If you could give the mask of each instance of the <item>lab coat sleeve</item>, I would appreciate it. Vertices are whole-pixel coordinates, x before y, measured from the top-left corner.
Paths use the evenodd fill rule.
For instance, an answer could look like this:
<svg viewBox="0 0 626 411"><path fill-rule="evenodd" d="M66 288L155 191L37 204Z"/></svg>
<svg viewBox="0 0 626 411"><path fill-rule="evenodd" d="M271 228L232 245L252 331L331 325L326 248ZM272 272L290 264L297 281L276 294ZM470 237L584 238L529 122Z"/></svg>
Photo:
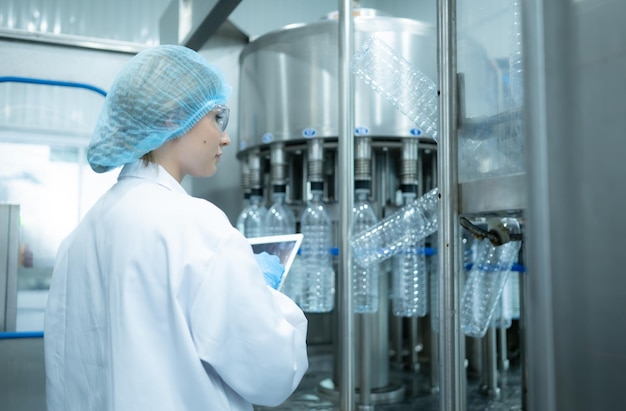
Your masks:
<svg viewBox="0 0 626 411"><path fill-rule="evenodd" d="M267 286L247 240L234 228L226 233L217 253L210 263L206 274L194 298L190 319L191 332L201 360L208 364L232 389L250 403L268 406L278 405L286 400L297 387L308 366L306 346L307 320L303 313L291 299Z"/></svg>

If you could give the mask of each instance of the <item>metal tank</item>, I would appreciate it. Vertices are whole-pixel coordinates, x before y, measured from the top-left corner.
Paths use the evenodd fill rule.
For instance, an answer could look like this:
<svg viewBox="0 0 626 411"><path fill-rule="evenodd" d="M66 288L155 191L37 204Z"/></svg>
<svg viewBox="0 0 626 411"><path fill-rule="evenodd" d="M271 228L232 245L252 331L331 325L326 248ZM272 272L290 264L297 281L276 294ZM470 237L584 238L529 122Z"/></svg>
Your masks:
<svg viewBox="0 0 626 411"><path fill-rule="evenodd" d="M264 35L249 44L240 54L240 90L239 145L240 150L277 141L291 141L309 137L336 138L338 134L338 23L331 13L327 18L311 24L296 24ZM360 10L354 20L356 49L370 36L375 34L431 79L435 80L437 75L436 58L437 38L433 26L414 20L384 16L373 10ZM355 124L362 132L374 137L411 137L416 125L361 80L355 82Z"/></svg>
<svg viewBox="0 0 626 411"><path fill-rule="evenodd" d="M259 37L246 46L240 56L240 82L238 140L238 158L245 164L251 157L260 158L261 169L254 181L265 188L266 199L271 198L272 182L280 178L287 182L287 202L298 216L307 196L307 181L322 179L326 182L325 199L337 232L338 206L337 180L340 173L337 152L339 130L339 69L338 46L339 39L337 13L332 13L312 24L295 24ZM371 179L371 199L381 219L399 207L398 195L401 184L419 185L419 194L424 193L436 184L436 147L433 140L388 100L359 78L355 78L355 179ZM399 55L435 83L437 76L437 35L433 26L419 21L388 16L371 9L356 9L354 13L354 45L356 50L373 35L386 43ZM389 373L390 341L388 299L389 292L388 275L383 275L379 291L380 300L378 313L366 316L356 323L355 333L372 341L369 361L364 359L359 347L353 348L362 361L357 363L357 373L369 374L369 381L360 383L362 387L370 385L373 403L393 402L402 398L404 391L402 384L391 380ZM309 343L336 342L337 334L333 328L336 321L336 309L331 314L309 314ZM332 379L320 382L321 391L330 395L338 394ZM306 143L312 139L323 141L323 150L308 152ZM405 326L415 332L418 318L404 320ZM277 149L285 151L280 164L272 164ZM406 156L406 147L418 145L414 155ZM418 342L411 338L409 352L414 352ZM417 358L414 354L410 360L416 366ZM382 270L389 271L385 264Z"/></svg>

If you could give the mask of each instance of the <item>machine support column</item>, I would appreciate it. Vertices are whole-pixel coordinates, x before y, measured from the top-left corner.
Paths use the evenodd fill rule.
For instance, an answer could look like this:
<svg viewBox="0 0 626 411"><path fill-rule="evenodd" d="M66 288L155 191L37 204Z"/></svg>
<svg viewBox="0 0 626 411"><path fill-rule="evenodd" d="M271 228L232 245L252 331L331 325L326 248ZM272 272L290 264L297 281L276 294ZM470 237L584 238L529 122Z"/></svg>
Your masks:
<svg viewBox="0 0 626 411"><path fill-rule="evenodd" d="M339 371L340 411L353 411L355 402L355 358L354 313L353 304L351 254L349 243L352 226L352 212L354 200L354 94L354 81L350 67L350 61L354 48L354 27L351 0L339 0L339 48L338 52L339 66L339 117L338 158L340 174L339 181L339 270L337 290L338 294L338 317L339 333L338 349L340 365Z"/></svg>
<svg viewBox="0 0 626 411"><path fill-rule="evenodd" d="M464 411L466 406L464 385L465 380L462 338L459 310L460 303L459 280L461 251L459 237L458 156L457 137L458 126L457 111L456 16L456 0L438 0L437 16L438 20L438 57L439 89L440 100L439 105L439 116L438 169L440 198L438 255L441 278L439 292L439 308L440 314L439 323L440 409L448 411Z"/></svg>

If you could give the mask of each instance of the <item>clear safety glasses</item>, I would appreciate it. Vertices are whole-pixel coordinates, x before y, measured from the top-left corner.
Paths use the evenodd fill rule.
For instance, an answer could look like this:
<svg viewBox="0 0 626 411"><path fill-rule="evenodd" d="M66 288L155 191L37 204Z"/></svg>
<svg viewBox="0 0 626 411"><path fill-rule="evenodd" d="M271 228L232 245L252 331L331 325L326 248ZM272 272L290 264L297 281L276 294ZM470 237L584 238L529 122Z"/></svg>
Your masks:
<svg viewBox="0 0 626 411"><path fill-rule="evenodd" d="M228 124L229 119L230 111L229 107L222 105L217 105L212 111L216 113L214 118L217 125L221 134L225 131Z"/></svg>

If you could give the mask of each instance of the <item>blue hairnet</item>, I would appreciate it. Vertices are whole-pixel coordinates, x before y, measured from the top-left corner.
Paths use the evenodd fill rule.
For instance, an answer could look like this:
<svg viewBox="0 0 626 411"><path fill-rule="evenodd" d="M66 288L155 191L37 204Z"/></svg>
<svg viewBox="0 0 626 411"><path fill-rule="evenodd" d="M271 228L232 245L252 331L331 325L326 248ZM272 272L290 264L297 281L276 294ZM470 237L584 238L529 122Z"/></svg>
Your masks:
<svg viewBox="0 0 626 411"><path fill-rule="evenodd" d="M186 47L173 45L164 45L144 50L133 57L117 76L106 98L94 130L87 152L88 161L93 170L102 173L140 158L145 154L159 147L167 141L184 135L217 105L224 104L230 92L230 88L221 73L196 52Z"/></svg>

